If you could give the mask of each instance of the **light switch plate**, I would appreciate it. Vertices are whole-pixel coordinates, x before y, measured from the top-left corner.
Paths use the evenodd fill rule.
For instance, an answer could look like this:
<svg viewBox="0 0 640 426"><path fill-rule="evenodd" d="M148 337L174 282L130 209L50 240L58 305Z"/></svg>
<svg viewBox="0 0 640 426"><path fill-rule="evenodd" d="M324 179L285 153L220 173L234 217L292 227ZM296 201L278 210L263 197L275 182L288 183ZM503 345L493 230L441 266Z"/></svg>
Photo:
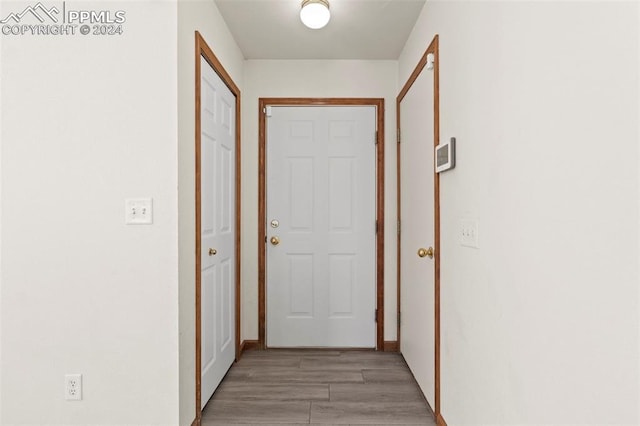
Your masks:
<svg viewBox="0 0 640 426"><path fill-rule="evenodd" d="M462 219L460 222L460 245L467 247L475 248L479 248L478 221L475 219Z"/></svg>
<svg viewBox="0 0 640 426"><path fill-rule="evenodd" d="M125 199L125 223L134 225L145 224L153 224L153 205L152 198L139 198L135 199Z"/></svg>

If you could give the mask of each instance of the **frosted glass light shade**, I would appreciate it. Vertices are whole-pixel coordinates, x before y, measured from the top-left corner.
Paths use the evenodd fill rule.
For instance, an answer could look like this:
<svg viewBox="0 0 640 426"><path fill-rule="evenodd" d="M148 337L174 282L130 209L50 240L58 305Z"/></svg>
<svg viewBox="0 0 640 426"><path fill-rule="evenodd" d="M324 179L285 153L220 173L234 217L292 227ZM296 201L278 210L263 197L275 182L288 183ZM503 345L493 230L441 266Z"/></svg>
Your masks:
<svg viewBox="0 0 640 426"><path fill-rule="evenodd" d="M302 0L302 7L300 13L300 17L305 26L312 29L320 29L327 25L330 19L329 0Z"/></svg>

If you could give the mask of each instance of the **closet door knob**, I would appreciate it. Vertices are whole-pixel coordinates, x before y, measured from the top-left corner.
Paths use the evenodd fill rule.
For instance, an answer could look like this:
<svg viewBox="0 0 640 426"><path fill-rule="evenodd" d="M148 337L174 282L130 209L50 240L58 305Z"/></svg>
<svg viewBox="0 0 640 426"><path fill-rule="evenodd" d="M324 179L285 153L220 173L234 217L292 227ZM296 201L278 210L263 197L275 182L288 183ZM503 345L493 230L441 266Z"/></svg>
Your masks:
<svg viewBox="0 0 640 426"><path fill-rule="evenodd" d="M432 259L434 255L434 251L432 247L427 248L429 249L421 248L417 251L418 256L421 258L427 257L427 256L431 259Z"/></svg>

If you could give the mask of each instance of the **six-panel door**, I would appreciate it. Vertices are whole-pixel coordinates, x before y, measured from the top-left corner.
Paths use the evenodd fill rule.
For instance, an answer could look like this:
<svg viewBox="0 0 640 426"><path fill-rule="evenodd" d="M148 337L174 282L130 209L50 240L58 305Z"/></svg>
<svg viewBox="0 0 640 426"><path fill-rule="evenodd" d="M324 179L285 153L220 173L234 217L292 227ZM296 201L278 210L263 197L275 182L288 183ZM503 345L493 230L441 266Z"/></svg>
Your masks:
<svg viewBox="0 0 640 426"><path fill-rule="evenodd" d="M235 98L205 59L201 58L201 243L201 402L204 407L235 359L235 218Z"/></svg>
<svg viewBox="0 0 640 426"><path fill-rule="evenodd" d="M315 106L311 107L271 107L271 116L267 117L267 329L267 346L275 347L375 347L375 306L376 296L375 255L376 246L375 215L376 172L375 167L376 107Z"/></svg>

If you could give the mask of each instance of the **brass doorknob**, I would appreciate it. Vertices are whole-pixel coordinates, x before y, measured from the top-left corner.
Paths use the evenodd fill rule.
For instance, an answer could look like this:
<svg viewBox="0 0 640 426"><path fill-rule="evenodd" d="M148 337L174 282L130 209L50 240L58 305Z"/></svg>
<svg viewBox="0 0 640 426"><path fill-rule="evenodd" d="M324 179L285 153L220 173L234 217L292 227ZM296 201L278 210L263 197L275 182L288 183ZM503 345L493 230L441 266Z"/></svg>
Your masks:
<svg viewBox="0 0 640 426"><path fill-rule="evenodd" d="M209 248L208 254L210 255L208 256L213 256L217 254L217 250L212 248Z"/></svg>
<svg viewBox="0 0 640 426"><path fill-rule="evenodd" d="M272 236L274 237L271 237L270 241L273 246L274 244L274 246L279 244L280 242L279 238L276 236Z"/></svg>
<svg viewBox="0 0 640 426"><path fill-rule="evenodd" d="M434 254L434 251L432 247L427 248L429 249L421 248L419 249L417 253L420 258L423 258L428 256L429 258L433 258Z"/></svg>

